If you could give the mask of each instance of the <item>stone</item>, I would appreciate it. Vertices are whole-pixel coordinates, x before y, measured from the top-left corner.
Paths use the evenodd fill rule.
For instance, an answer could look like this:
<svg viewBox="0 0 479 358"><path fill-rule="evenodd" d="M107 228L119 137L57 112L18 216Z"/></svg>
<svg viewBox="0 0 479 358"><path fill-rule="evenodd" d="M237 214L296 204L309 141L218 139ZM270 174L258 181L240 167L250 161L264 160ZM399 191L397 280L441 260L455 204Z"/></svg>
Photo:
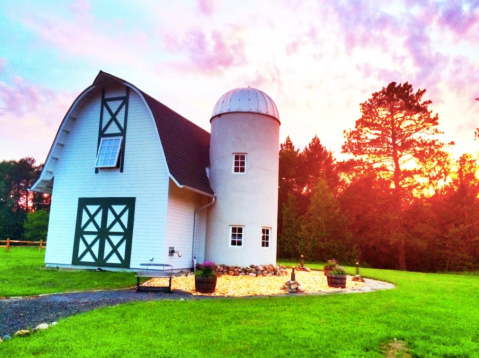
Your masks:
<svg viewBox="0 0 479 358"><path fill-rule="evenodd" d="M58 324L57 322L53 322L52 321L51 326L54 326Z"/></svg>
<svg viewBox="0 0 479 358"><path fill-rule="evenodd" d="M297 284L292 284L290 287L290 288L295 290L296 289L299 287Z"/></svg>
<svg viewBox="0 0 479 358"><path fill-rule="evenodd" d="M260 270L256 271L256 275L258 276L262 275L262 271L258 271Z"/></svg>
<svg viewBox="0 0 479 358"><path fill-rule="evenodd" d="M43 323L39 325L35 328L36 331L41 330L45 330L49 328L49 325L47 323Z"/></svg>
<svg viewBox="0 0 479 358"><path fill-rule="evenodd" d="M0 336L0 345L3 341L1 337Z"/></svg>
<svg viewBox="0 0 479 358"><path fill-rule="evenodd" d="M11 339L12 338L8 335L5 335L2 337L3 341L7 341Z"/></svg>
<svg viewBox="0 0 479 358"><path fill-rule="evenodd" d="M274 275L272 273L268 273L267 276L270 277Z"/></svg>
<svg viewBox="0 0 479 358"><path fill-rule="evenodd" d="M30 335L30 331L28 330L19 330L13 335L16 336L28 336Z"/></svg>
<svg viewBox="0 0 479 358"><path fill-rule="evenodd" d="M246 273L242 272L238 275L241 276L245 276L245 274Z"/></svg>
<svg viewBox="0 0 479 358"><path fill-rule="evenodd" d="M258 276L254 273L250 273L249 276L251 277L255 277Z"/></svg>
<svg viewBox="0 0 479 358"><path fill-rule="evenodd" d="M262 273L263 276L266 276L267 275L267 271L265 269Z"/></svg>
<svg viewBox="0 0 479 358"><path fill-rule="evenodd" d="M305 291L305 287L301 285L299 287L298 285L297 291L301 293L304 293Z"/></svg>
<svg viewBox="0 0 479 358"><path fill-rule="evenodd" d="M229 271L228 273L229 275L234 276L234 271Z"/></svg>
<svg viewBox="0 0 479 358"><path fill-rule="evenodd" d="M265 269L261 266L257 266L259 267L257 268L259 271L263 271Z"/></svg>
<svg viewBox="0 0 479 358"><path fill-rule="evenodd" d="M239 276L239 271L235 271L234 274L235 276Z"/></svg>

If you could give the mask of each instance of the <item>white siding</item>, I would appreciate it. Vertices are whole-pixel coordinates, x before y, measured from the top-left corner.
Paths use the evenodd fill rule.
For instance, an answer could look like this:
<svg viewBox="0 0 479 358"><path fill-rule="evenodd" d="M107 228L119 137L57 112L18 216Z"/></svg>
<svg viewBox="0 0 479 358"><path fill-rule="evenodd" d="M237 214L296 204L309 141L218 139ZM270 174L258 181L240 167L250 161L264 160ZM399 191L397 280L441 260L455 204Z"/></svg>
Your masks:
<svg viewBox="0 0 479 358"><path fill-rule="evenodd" d="M130 94L126 140L124 172L120 174L119 169L101 171L95 175L95 169L101 100L101 90L93 90L90 95L85 97L69 117L77 117L68 126L69 134L65 136L65 144L57 158L54 173L54 183L45 263L50 264L71 264L78 203L79 197L135 197L136 201L131 260L130 267L138 268L140 262L148 262L151 257L155 257L154 262L161 262L167 249L165 242L169 173L157 129L149 110L141 97L131 88ZM126 95L126 86L106 87L105 98Z"/></svg>
<svg viewBox="0 0 479 358"><path fill-rule="evenodd" d="M191 268L192 266L194 219L195 210L206 204L209 201L203 196L186 189L180 189L174 183L170 181L169 190L167 224L167 247L173 247L181 252L182 256L181 258L176 254L172 257L167 257L165 262L173 265L174 269L187 268ZM198 262L202 262L204 258L206 211L205 209L198 214L198 221L196 245L197 258Z"/></svg>

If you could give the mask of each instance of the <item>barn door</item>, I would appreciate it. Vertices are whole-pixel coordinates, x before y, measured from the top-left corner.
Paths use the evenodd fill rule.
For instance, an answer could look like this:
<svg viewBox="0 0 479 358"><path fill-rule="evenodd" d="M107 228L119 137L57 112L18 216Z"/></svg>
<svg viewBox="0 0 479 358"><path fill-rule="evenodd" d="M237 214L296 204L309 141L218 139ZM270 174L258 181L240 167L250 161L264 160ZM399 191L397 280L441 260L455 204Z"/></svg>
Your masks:
<svg viewBox="0 0 479 358"><path fill-rule="evenodd" d="M134 216L135 202L135 198L79 198L77 217L72 264L101 267L108 267L129 268L130 262Z"/></svg>

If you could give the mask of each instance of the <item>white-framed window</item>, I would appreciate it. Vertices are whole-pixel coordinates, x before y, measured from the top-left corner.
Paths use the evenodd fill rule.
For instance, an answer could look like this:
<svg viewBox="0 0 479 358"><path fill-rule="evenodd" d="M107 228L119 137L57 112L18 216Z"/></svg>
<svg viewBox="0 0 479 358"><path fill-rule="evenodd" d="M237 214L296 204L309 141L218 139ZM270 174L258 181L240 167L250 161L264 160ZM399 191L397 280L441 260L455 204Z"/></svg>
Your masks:
<svg viewBox="0 0 479 358"><path fill-rule="evenodd" d="M121 147L122 137L103 137L101 141L98 151L95 168L114 168L118 166L119 155Z"/></svg>
<svg viewBox="0 0 479 358"><path fill-rule="evenodd" d="M246 171L246 157L247 157L246 153L234 153L233 155L234 159L233 166L233 173L240 174L244 174Z"/></svg>
<svg viewBox="0 0 479 358"><path fill-rule="evenodd" d="M241 247L243 246L244 226L231 226L230 229L231 234L230 237L230 246L235 247Z"/></svg>
<svg viewBox="0 0 479 358"><path fill-rule="evenodd" d="M271 228L262 227L262 233L261 246L264 248L269 248L270 246L270 238Z"/></svg>

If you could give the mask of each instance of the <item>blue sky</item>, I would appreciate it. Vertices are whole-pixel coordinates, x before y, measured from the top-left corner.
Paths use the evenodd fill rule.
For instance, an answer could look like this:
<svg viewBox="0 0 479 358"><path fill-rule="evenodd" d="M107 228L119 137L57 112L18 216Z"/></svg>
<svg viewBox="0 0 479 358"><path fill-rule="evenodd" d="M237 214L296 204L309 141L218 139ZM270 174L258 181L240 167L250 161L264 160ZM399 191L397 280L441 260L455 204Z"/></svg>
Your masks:
<svg viewBox="0 0 479 358"><path fill-rule="evenodd" d="M463 1L302 1L298 0L252 1L179 0L175 1L3 1L0 11L0 160L32 156L40 162L44 161L63 116L76 96L92 82L98 72L102 70L127 80L192 121L208 130L211 111L222 94L233 88L250 85L268 93L276 102L282 120L281 141L289 135L297 146L304 147L316 133L322 142L340 158L343 130L351 128L360 116L359 104L392 81L412 83L414 89L427 88L424 98L432 100L431 110L439 115L443 142L456 141L452 153L456 157L465 152L478 153L479 143L474 141L473 129L479 127L479 103L473 100L479 96L479 0Z"/></svg>

